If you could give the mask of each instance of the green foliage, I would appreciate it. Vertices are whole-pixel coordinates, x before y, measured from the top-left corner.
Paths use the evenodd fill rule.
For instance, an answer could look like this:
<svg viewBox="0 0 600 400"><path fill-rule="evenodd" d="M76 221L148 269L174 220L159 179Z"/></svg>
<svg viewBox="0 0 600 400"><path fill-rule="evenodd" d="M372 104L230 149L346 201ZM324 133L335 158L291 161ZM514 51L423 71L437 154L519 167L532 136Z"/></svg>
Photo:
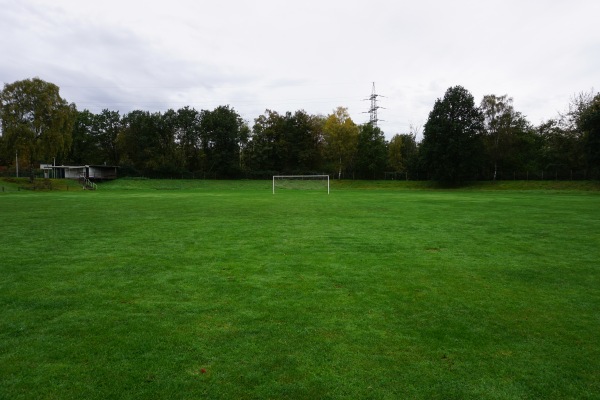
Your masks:
<svg viewBox="0 0 600 400"><path fill-rule="evenodd" d="M294 114L287 112L285 116L285 133L286 153L287 155L283 171L293 173L304 173L317 171L321 168L322 154L322 134L323 118L316 116L312 116L302 110L298 110Z"/></svg>
<svg viewBox="0 0 600 400"><path fill-rule="evenodd" d="M327 173L338 178L380 178L390 172L403 175L407 179L433 179L450 184L476 179L490 180L544 178L552 174L557 179L586 179L600 177L600 135L597 128L598 94L581 93L573 98L566 113L533 127L522 114L514 109L512 99L506 95L485 95L477 109L471 94L460 86L449 88L442 99L437 100L427 122L423 142L417 143L420 127L411 127L410 133L394 135L388 144L383 131L366 124L358 127L352 120L346 108L340 107L328 116L312 115L302 110L280 113L269 110L256 118L251 128L231 106L221 106L211 110L196 110L189 107L152 113L138 109L125 115L106 109L98 114L85 110L79 112L62 98L56 85L34 78L5 85L0 98L0 174L15 175L18 152L21 174L33 174L39 163L57 162L64 164L107 164L120 166L119 175L152 177L263 178L278 174L298 174Z"/></svg>
<svg viewBox="0 0 600 400"><path fill-rule="evenodd" d="M418 148L415 134L398 134L393 136L388 145L388 165L392 172L407 172L417 169L418 155Z"/></svg>
<svg viewBox="0 0 600 400"><path fill-rule="evenodd" d="M250 146L248 150L249 166L255 171L283 171L285 162L285 133L284 128L285 124L284 117L276 112L269 110L265 110L265 113L256 118L253 128L253 132Z"/></svg>
<svg viewBox="0 0 600 400"><path fill-rule="evenodd" d="M586 155L588 164L593 170L596 176L600 178L600 94L597 94L580 115L580 126L584 134L584 139L586 150Z"/></svg>
<svg viewBox="0 0 600 400"><path fill-rule="evenodd" d="M542 168L547 169L556 166L570 168L582 166L582 159L583 155L579 150L580 143L579 134L576 130L566 127L560 120L549 120L539 126L537 131L542 143L539 154Z"/></svg>
<svg viewBox="0 0 600 400"><path fill-rule="evenodd" d="M369 123L359 126L359 130L357 142L356 171L356 176L359 178L374 179L381 176L381 172L385 169L387 162L387 143L384 134L379 128Z"/></svg>
<svg viewBox="0 0 600 400"><path fill-rule="evenodd" d="M160 134L158 130L162 115L159 113L152 114L146 111L137 110L131 112L124 116L123 121L123 131L120 139L120 147L123 153L122 161L125 166L129 165L136 170L141 171L154 171L154 167L158 165L158 150L160 147Z"/></svg>
<svg viewBox="0 0 600 400"><path fill-rule="evenodd" d="M60 96L58 86L37 78L32 78L4 85L4 89L0 93L0 117L5 145L11 149L11 154L18 150L22 164L29 165L32 178L35 163L48 161L55 157L59 159L67 155L71 145L73 126L76 116L75 105L69 104Z"/></svg>
<svg viewBox="0 0 600 400"><path fill-rule="evenodd" d="M199 124L200 120L200 114L197 110L187 107L177 110L175 129L175 139L179 146L180 155L184 170L189 171L197 171L201 170L202 163L201 150L201 141Z"/></svg>
<svg viewBox="0 0 600 400"><path fill-rule="evenodd" d="M202 138L201 123L202 114L186 107L177 111L168 110L164 113L150 113L142 111L134 111L123 117L123 129L118 139L122 154L122 164L128 166L139 174L149 174L153 176L167 176L180 174L183 170L194 171L201 171L206 160L206 151L203 147L203 140L209 140L208 136Z"/></svg>
<svg viewBox="0 0 600 400"><path fill-rule="evenodd" d="M432 178L439 181L451 183L459 183L476 178L482 155L482 144L481 137L484 119L482 113L475 105L473 96L461 86L457 86L447 89L443 99L437 99L424 128L424 137L421 147L421 154L424 165L431 174Z"/></svg>
<svg viewBox="0 0 600 400"><path fill-rule="evenodd" d="M597 161L598 146L594 138L597 124L594 116L597 112L598 95L591 92L582 92L572 98L568 110L557 119L550 120L538 126L538 133L541 137L542 145L541 156L545 166L560 166L564 168L586 170L586 176L599 178L600 174Z"/></svg>
<svg viewBox="0 0 600 400"><path fill-rule="evenodd" d="M533 128L522 114L513 108L513 100L506 95L501 96L485 95L480 106L485 118L485 132L484 141L489 168L493 170L492 180L496 180L501 171L520 171L539 170L544 168L539 163L540 159L539 155L541 146Z"/></svg>
<svg viewBox="0 0 600 400"><path fill-rule="evenodd" d="M72 163L78 165L82 165L88 163L96 163L98 146L93 135L93 127L95 116L90 110L77 111L72 134L72 144L65 164Z"/></svg>
<svg viewBox="0 0 600 400"><path fill-rule="evenodd" d="M600 353L597 343L600 273L596 265L599 230L598 193L533 191L403 190L397 182L336 181L331 196L313 192L284 192L273 197L266 181L186 181L118 180L96 192L16 193L3 196L0 277L0 399L200 398L215 399L297 398L458 399L594 399L599 391ZM139 185L137 190L123 190L126 184Z"/></svg>
<svg viewBox="0 0 600 400"><path fill-rule="evenodd" d="M104 109L101 113L94 118L94 127L92 134L98 146L99 164L118 165L120 161L120 153L118 147L118 138L122 130L120 113L117 111L111 111Z"/></svg>
<svg viewBox="0 0 600 400"><path fill-rule="evenodd" d="M358 142L358 128L350 117L347 109L339 106L335 111L326 118L323 127L324 150L328 159L335 167L337 177L341 178L344 173L352 170L355 160Z"/></svg>
<svg viewBox="0 0 600 400"><path fill-rule="evenodd" d="M11 163L10 159L12 159L11 151L6 144L5 138L1 133L1 120L0 122L0 166L12 164Z"/></svg>
<svg viewBox="0 0 600 400"><path fill-rule="evenodd" d="M120 162L120 154L118 141L123 129L122 126L122 120L118 111L112 111L105 109L99 114L93 114L88 110L78 111L73 130L73 141L68 162L79 164L99 164L118 165Z"/></svg>
<svg viewBox="0 0 600 400"><path fill-rule="evenodd" d="M244 127L244 122L234 109L228 106L220 106L212 111L203 110L200 114L200 123L199 127L204 157L204 171L215 177L224 178L235 178L240 177L242 170L241 159L242 161L241 153L242 143L247 141L249 132Z"/></svg>
<svg viewBox="0 0 600 400"><path fill-rule="evenodd" d="M297 174L304 174L317 171L322 167L322 132L323 118L316 116L312 116L301 110L294 113L288 112L283 115L267 109L264 114L255 119L252 136L248 150L248 164L250 169L258 173L264 172L267 176L274 173Z"/></svg>

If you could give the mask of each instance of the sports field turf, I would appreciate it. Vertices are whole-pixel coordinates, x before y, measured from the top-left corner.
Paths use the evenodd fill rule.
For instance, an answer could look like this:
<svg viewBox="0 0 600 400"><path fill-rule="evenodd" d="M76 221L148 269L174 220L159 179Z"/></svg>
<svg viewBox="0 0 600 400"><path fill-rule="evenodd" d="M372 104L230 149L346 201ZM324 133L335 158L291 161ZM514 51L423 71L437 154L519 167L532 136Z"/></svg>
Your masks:
<svg viewBox="0 0 600 400"><path fill-rule="evenodd" d="M600 399L600 192L531 190L400 190L389 184L332 186L332 192L294 191L270 192L270 182L117 181L101 185L99 191L0 192L0 399L314 399L361 398L384 399Z"/></svg>

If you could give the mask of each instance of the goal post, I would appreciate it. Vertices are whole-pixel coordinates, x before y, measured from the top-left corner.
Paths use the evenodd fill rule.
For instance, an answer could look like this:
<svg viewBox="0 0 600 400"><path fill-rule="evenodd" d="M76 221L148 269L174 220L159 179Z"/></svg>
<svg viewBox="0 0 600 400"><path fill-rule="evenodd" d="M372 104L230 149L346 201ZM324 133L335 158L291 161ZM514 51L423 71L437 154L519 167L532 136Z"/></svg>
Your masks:
<svg viewBox="0 0 600 400"><path fill-rule="evenodd" d="M329 175L273 175L272 193L275 194L276 189L308 190L326 190L329 195L330 191Z"/></svg>

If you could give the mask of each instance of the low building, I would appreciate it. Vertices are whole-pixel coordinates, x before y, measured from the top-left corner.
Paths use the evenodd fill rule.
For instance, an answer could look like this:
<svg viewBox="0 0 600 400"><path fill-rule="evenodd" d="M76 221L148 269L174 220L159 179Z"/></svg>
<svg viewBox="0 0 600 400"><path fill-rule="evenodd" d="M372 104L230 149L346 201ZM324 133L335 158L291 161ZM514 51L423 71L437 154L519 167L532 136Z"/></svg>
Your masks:
<svg viewBox="0 0 600 400"><path fill-rule="evenodd" d="M118 166L98 165L66 166L62 165L58 166L50 164L41 164L40 167L44 173L44 178L63 179L81 179L85 178L94 181L116 179Z"/></svg>

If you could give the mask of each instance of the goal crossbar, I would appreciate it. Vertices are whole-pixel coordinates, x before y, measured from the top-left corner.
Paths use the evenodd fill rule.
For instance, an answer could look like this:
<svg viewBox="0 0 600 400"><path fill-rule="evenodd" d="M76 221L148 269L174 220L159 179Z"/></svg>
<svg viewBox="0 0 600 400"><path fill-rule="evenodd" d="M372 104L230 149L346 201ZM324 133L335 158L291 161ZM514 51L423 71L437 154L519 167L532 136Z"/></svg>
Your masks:
<svg viewBox="0 0 600 400"><path fill-rule="evenodd" d="M273 180L272 193L275 194L276 180L283 180L287 179L294 180L317 180L322 179L320 180L326 181L327 187L327 193L329 194L330 192L329 175L274 175Z"/></svg>

